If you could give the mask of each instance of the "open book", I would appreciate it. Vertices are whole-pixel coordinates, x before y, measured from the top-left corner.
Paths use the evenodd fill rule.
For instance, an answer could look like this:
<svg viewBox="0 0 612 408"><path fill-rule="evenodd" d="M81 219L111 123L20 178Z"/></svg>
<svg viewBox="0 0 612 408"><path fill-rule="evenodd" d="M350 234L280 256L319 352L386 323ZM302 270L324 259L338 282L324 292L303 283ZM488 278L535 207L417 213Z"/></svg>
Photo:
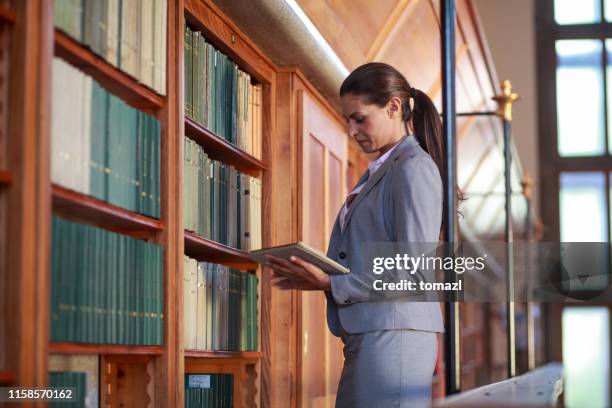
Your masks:
<svg viewBox="0 0 612 408"><path fill-rule="evenodd" d="M275 247L271 247L249 252L249 257L256 262L264 264L267 262L266 255L271 255L288 260L292 256L296 256L317 266L325 272L329 274L343 274L350 273L349 269L334 261L318 250L309 246L302 242L290 244Z"/></svg>

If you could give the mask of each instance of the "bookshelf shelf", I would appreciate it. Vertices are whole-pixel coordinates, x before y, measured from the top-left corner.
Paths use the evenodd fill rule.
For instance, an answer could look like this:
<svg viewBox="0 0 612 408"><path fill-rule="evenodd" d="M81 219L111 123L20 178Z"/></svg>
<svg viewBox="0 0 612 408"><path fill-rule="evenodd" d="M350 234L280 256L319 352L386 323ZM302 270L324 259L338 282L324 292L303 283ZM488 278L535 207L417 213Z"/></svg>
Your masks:
<svg viewBox="0 0 612 408"><path fill-rule="evenodd" d="M251 351L213 351L195 350L185 349L185 357L194 358L204 358L227 359L237 359L256 360L261 358L261 352Z"/></svg>
<svg viewBox="0 0 612 408"><path fill-rule="evenodd" d="M123 233L145 237L163 229L163 223L159 220L144 216L99 200L56 185L52 185L53 207L54 212L61 214L69 218L74 218L88 222L101 227Z"/></svg>
<svg viewBox="0 0 612 408"><path fill-rule="evenodd" d="M267 169L266 164L245 152L236 146L226 141L222 138L193 120L185 117L185 134L204 148L209 157L216 160L222 161L233 166L239 171L255 177L259 176L260 172Z"/></svg>
<svg viewBox="0 0 612 408"><path fill-rule="evenodd" d="M10 172L6 171L0 171L0 186L5 185L10 185L12 182L12 175Z"/></svg>
<svg viewBox="0 0 612 408"><path fill-rule="evenodd" d="M51 342L49 345L49 353L70 354L111 354L134 355L162 355L165 347L159 346L138 346L124 345L102 344L88 344L61 342Z"/></svg>
<svg viewBox="0 0 612 408"><path fill-rule="evenodd" d="M3 6L0 6L0 22L6 23L13 24L16 22L16 16L15 12Z"/></svg>
<svg viewBox="0 0 612 408"><path fill-rule="evenodd" d="M190 257L202 261L224 264L237 269L246 270L252 270L257 269L258 264L250 260L246 252L242 251L208 239L189 231L185 231L185 254Z"/></svg>
<svg viewBox="0 0 612 408"><path fill-rule="evenodd" d="M14 383L15 379L15 374L9 371L0 371L0 385L6 385Z"/></svg>
<svg viewBox="0 0 612 408"><path fill-rule="evenodd" d="M59 30L55 29L55 55L65 60L74 65L84 72L91 76L97 81L114 94L120 97L135 108L154 114L165 105L165 97L161 96L147 87L139 83L129 75L121 71L74 40Z"/></svg>

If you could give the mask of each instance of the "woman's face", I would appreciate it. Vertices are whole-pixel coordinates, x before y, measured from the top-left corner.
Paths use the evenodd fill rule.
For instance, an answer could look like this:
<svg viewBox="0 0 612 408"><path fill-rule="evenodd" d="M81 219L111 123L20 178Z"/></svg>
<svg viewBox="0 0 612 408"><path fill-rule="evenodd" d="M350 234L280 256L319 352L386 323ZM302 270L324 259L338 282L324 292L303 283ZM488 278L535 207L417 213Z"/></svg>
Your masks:
<svg viewBox="0 0 612 408"><path fill-rule="evenodd" d="M365 153L373 153L393 144L397 141L397 133L398 123L401 124L401 110L398 102L399 98L393 98L388 102L386 106L381 108L374 104L365 104L362 97L352 94L347 94L341 97L342 112L348 127L349 136L353 137Z"/></svg>

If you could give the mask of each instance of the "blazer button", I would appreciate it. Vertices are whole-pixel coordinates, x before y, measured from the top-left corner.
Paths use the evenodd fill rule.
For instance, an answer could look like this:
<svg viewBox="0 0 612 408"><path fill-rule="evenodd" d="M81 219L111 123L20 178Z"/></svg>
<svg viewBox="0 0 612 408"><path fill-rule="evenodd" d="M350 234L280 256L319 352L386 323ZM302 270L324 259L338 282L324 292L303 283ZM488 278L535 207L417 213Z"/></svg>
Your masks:
<svg viewBox="0 0 612 408"><path fill-rule="evenodd" d="M341 259L345 259L346 257L346 253L342 251L342 252L339 253L339 258Z"/></svg>

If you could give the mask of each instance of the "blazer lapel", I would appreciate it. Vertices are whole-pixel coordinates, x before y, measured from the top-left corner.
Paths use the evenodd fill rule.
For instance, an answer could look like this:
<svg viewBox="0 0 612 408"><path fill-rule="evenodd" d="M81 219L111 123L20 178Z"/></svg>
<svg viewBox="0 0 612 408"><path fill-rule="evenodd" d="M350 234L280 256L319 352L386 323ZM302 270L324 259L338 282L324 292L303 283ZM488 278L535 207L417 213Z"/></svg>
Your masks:
<svg viewBox="0 0 612 408"><path fill-rule="evenodd" d="M371 176L357 196L353 201L345 218L345 224L348 224L351 216L357 206L385 174L391 166L396 157L403 151L418 145L418 142L414 136L411 135L404 138L385 161L381 167ZM368 173L366 172L362 178L363 179ZM345 227L344 231L346 231Z"/></svg>

